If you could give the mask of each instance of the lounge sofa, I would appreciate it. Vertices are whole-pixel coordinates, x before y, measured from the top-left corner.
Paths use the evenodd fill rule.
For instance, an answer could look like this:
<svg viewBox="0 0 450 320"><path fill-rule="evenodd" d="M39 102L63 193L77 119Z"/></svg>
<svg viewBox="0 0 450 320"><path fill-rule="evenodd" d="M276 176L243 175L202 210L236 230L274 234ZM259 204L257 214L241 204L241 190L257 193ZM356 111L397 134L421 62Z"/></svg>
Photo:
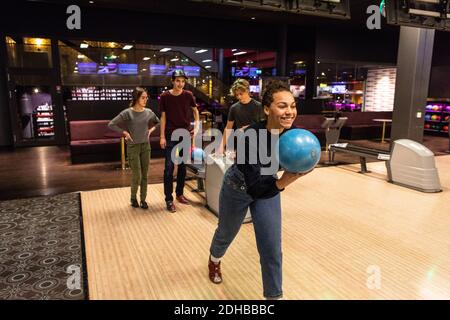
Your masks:
<svg viewBox="0 0 450 320"><path fill-rule="evenodd" d="M349 118L346 122L341 131L341 139L353 140L364 139L377 139L381 138L382 132L382 123L373 121L375 119L392 119L392 112L344 112L341 116ZM386 138L390 137L391 124L386 122L386 129L385 136Z"/></svg>
<svg viewBox="0 0 450 320"><path fill-rule="evenodd" d="M350 140L365 139L377 139L381 138L382 132L382 123L373 121L373 119L392 119L392 112L345 112L340 116L348 118L341 131L340 139ZM326 141L325 130L321 127L325 119L322 114L308 114L306 115L298 115L294 123L297 127L305 129L315 134L321 143L323 147ZM391 124L387 122L385 135L386 139L390 136Z"/></svg>
<svg viewBox="0 0 450 320"><path fill-rule="evenodd" d="M294 120L294 125L299 128L308 130L316 136L319 140L322 146L324 146L326 142L325 131L326 130L321 127L325 119L324 115L318 114L309 114L305 115L298 115L295 121Z"/></svg>
<svg viewBox="0 0 450 320"><path fill-rule="evenodd" d="M112 130L108 126L109 120L89 120L87 121L70 121L69 125L70 129L70 145L71 159L73 164L80 163L101 162L108 161L119 161L121 154L120 140L121 134ZM152 149L160 149L159 138L159 125L151 136L150 141Z"/></svg>
<svg viewBox="0 0 450 320"><path fill-rule="evenodd" d="M114 161L120 160L120 138L121 134L113 131L108 128L109 120L90 120L88 121L70 121L69 125L70 129L70 150L72 163L86 163L91 162Z"/></svg>

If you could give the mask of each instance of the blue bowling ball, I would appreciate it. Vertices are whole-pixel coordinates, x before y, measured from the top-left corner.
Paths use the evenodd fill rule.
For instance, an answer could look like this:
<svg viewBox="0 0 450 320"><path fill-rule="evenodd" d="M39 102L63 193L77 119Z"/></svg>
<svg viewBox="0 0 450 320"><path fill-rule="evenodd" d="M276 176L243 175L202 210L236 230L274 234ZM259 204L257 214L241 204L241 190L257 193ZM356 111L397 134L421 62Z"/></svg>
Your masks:
<svg viewBox="0 0 450 320"><path fill-rule="evenodd" d="M308 131L303 129L292 129L281 135L278 144L279 150L278 159L281 166L283 168L287 171L293 173L303 173L309 171L315 167L320 160L321 150L320 142L315 135Z"/></svg>
<svg viewBox="0 0 450 320"><path fill-rule="evenodd" d="M194 160L194 162L202 162L205 158L205 153L203 149L199 148L193 148L192 150L191 157L192 155L192 160Z"/></svg>

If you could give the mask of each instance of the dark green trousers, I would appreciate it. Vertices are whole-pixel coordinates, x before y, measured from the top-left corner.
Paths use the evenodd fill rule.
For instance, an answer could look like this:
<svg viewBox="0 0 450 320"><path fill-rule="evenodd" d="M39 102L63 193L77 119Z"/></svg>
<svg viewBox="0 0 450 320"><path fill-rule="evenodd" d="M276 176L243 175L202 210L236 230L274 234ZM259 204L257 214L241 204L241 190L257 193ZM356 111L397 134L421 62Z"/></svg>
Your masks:
<svg viewBox="0 0 450 320"><path fill-rule="evenodd" d="M131 199L136 200L138 188L140 187L140 200L145 201L147 194L148 174L150 155L151 151L149 143L142 143L138 144L127 144L127 152L129 165L132 171L131 188Z"/></svg>

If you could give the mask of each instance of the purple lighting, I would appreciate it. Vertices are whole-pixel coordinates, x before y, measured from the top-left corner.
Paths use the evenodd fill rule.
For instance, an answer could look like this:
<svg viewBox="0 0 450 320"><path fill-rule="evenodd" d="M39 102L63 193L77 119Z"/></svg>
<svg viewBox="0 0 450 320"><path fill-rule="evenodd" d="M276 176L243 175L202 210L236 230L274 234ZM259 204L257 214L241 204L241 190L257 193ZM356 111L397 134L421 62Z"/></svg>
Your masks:
<svg viewBox="0 0 450 320"><path fill-rule="evenodd" d="M338 111L342 110L343 111L360 111L362 107L361 105L353 103L344 103L334 102L331 102L327 103L327 105L328 107L333 108Z"/></svg>

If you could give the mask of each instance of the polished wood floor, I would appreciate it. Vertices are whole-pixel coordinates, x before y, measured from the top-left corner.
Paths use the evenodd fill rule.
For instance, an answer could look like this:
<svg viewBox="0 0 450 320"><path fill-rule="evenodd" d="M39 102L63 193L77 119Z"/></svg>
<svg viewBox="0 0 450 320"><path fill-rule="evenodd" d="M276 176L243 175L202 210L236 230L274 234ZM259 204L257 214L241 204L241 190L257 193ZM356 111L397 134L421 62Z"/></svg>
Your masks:
<svg viewBox="0 0 450 320"><path fill-rule="evenodd" d="M14 150L0 150L0 200L23 198L37 196L54 195L64 193L108 188L125 187L130 184L130 171L117 170L119 163L100 163L72 165L70 161L70 153L67 145L58 147L44 147L18 148ZM442 137L424 136L424 144L437 155L443 155L448 148L448 138ZM163 159L152 156L149 175L149 183L161 183L164 163ZM359 140L350 143L372 148L388 149L389 144L381 144L375 141ZM345 154L338 154L335 160L344 164L359 162L358 157ZM327 160L327 156L323 152L321 162Z"/></svg>
<svg viewBox="0 0 450 320"><path fill-rule="evenodd" d="M436 157L443 191L432 195L387 183L384 163L367 164L372 173L363 175L357 173L358 165L319 168L301 179L282 193L283 227L284 290L286 299L450 299L450 156ZM165 211L161 183L149 186L150 210L132 209L128 203L128 188L82 192L82 203L90 299L262 299L262 292L260 268L252 224L244 225L223 260L224 283L218 285L211 284L207 277L208 248L218 219L203 207L203 197L187 191L187 196L195 203L191 206L178 205L178 213L170 214Z"/></svg>
<svg viewBox="0 0 450 320"><path fill-rule="evenodd" d="M0 200L4 200L51 195L80 191L129 186L131 177L131 170L120 170L120 162L81 164L71 165L69 149L65 147L45 147L19 148L13 151L6 151L0 152ZM164 158L152 158L149 173L149 183L162 183L162 171L164 167Z"/></svg>

